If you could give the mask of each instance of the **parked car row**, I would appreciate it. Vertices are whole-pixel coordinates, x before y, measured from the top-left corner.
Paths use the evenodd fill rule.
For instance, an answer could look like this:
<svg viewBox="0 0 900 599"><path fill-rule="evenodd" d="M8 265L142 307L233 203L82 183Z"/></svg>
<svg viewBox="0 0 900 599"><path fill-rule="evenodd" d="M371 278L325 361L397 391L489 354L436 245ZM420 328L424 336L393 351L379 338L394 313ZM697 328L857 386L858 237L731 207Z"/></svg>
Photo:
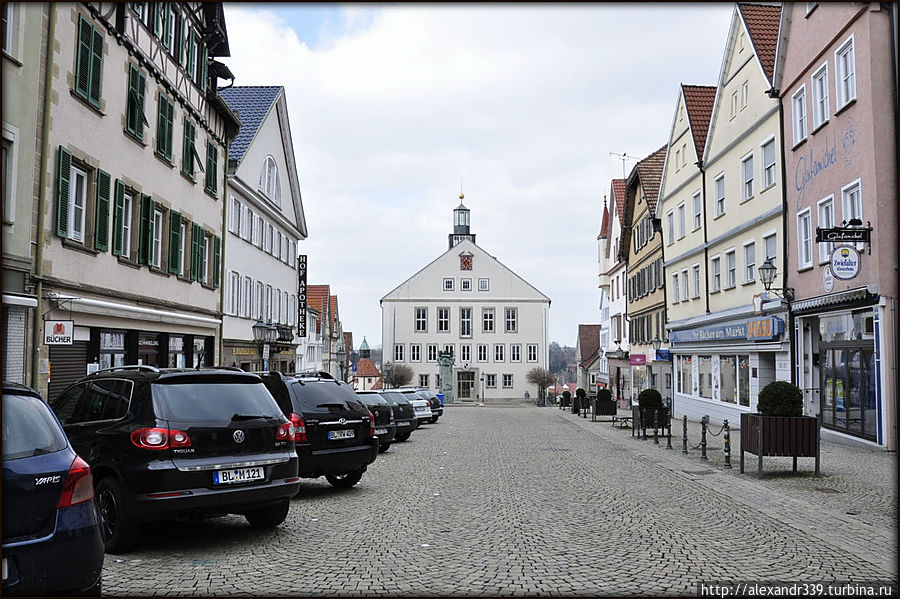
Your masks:
<svg viewBox="0 0 900 599"><path fill-rule="evenodd" d="M302 478L324 477L334 487L345 488L357 484L371 463L394 442L405 442L419 425L436 422L442 413L441 401L428 391L405 389L354 392L350 386L321 371L285 375L277 372L247 373L237 368L163 369L143 365L113 367L84 377L45 404L38 393L21 385L3 384L3 594L100 594L103 552L120 553L133 549L147 523L165 519L186 519L241 513L253 528L274 528L284 521ZM64 564L49 569L47 563Z"/></svg>

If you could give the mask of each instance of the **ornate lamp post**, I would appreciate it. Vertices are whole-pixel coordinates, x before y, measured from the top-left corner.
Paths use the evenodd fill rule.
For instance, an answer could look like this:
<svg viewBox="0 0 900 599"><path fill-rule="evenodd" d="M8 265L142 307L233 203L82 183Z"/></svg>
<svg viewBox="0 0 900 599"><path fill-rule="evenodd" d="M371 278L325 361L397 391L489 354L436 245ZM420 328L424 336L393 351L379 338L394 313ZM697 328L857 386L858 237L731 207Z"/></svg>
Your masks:
<svg viewBox="0 0 900 599"><path fill-rule="evenodd" d="M387 389L389 384L388 382L390 378L393 366L391 361L385 362L383 367L384 373L384 388Z"/></svg>
<svg viewBox="0 0 900 599"><path fill-rule="evenodd" d="M345 379L345 373L344 368L346 356L346 350L342 347L337 350L336 355L339 365L339 380L344 381Z"/></svg>
<svg viewBox="0 0 900 599"><path fill-rule="evenodd" d="M794 288L772 288L775 277L777 273L777 269L768 257L765 262L758 268L758 273L763 284L764 288L767 292L771 292L789 304L794 300Z"/></svg>
<svg viewBox="0 0 900 599"><path fill-rule="evenodd" d="M265 323L260 319L252 327L254 341L259 344L263 362L263 371L269 371L269 344L274 341L278 334L277 328L274 325Z"/></svg>

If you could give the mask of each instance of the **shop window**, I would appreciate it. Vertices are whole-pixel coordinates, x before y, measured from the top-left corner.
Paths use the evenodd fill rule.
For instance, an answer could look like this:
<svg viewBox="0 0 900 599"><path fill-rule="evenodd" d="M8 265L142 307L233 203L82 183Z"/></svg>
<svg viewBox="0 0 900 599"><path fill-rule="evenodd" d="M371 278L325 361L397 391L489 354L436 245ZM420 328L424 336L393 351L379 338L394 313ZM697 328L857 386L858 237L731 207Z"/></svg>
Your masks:
<svg viewBox="0 0 900 599"><path fill-rule="evenodd" d="M708 355L701 355L697 356L698 360L699 394L702 398L712 399L713 395L712 391L713 387L712 356Z"/></svg>
<svg viewBox="0 0 900 599"><path fill-rule="evenodd" d="M125 331L102 331L100 334L100 343L99 366L100 370L114 367L118 367L125 364Z"/></svg>

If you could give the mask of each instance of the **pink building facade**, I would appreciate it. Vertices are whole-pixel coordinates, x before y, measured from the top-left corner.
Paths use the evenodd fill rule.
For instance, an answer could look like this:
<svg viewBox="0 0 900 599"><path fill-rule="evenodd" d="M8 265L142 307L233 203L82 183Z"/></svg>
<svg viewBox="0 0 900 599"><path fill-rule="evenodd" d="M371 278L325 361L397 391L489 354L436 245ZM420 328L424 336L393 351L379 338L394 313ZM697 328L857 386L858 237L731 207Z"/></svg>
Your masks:
<svg viewBox="0 0 900 599"><path fill-rule="evenodd" d="M797 384L804 390L804 413L821 416L824 428L893 450L897 449L897 298L898 276L897 227L898 219L896 131L897 106L896 51L896 6L877 3L806 3L787 4L783 13L776 66L775 86L782 100L786 195L785 254L787 259L786 286L795 290L791 310L794 337L793 362ZM872 241L827 241L823 230L817 240L817 229L868 231Z"/></svg>

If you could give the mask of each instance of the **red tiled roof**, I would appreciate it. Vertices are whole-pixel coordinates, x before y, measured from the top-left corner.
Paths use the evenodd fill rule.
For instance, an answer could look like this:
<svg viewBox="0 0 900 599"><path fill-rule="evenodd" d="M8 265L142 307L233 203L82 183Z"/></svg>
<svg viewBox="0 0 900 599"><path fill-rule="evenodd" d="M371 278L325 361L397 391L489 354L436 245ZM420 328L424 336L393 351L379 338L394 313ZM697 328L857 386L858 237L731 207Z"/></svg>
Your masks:
<svg viewBox="0 0 900 599"><path fill-rule="evenodd" d="M361 358L357 365L356 377L380 377L381 374L371 359L367 358Z"/></svg>
<svg viewBox="0 0 900 599"><path fill-rule="evenodd" d="M608 236L609 224L609 211L607 205L606 199L604 199L604 203L602 217L601 226L600 237L605 238Z"/></svg>
<svg viewBox="0 0 900 599"><path fill-rule="evenodd" d="M750 37L768 80L772 82L782 6L780 5L771 5L749 4L740 3L738 6Z"/></svg>
<svg viewBox="0 0 900 599"><path fill-rule="evenodd" d="M321 316L317 321L317 333L321 333L326 309L327 299L330 295L330 285L307 285L307 304L317 310Z"/></svg>
<svg viewBox="0 0 900 599"><path fill-rule="evenodd" d="M687 114L698 158L702 158L716 94L717 86L708 86L688 85L682 84L682 90Z"/></svg>
<svg viewBox="0 0 900 599"><path fill-rule="evenodd" d="M597 356L598 350L600 346L600 335L601 325L597 324L580 324L578 330L580 355L582 359L579 365L585 369Z"/></svg>
<svg viewBox="0 0 900 599"><path fill-rule="evenodd" d="M616 204L616 210L620 226L624 226L624 211L626 191L626 179L613 179L611 185L611 191L612 199Z"/></svg>
<svg viewBox="0 0 900 599"><path fill-rule="evenodd" d="M667 144L637 163L636 168L643 190L644 195L647 199L648 207L651 212L655 213L655 208L658 197L659 189L667 148Z"/></svg>

